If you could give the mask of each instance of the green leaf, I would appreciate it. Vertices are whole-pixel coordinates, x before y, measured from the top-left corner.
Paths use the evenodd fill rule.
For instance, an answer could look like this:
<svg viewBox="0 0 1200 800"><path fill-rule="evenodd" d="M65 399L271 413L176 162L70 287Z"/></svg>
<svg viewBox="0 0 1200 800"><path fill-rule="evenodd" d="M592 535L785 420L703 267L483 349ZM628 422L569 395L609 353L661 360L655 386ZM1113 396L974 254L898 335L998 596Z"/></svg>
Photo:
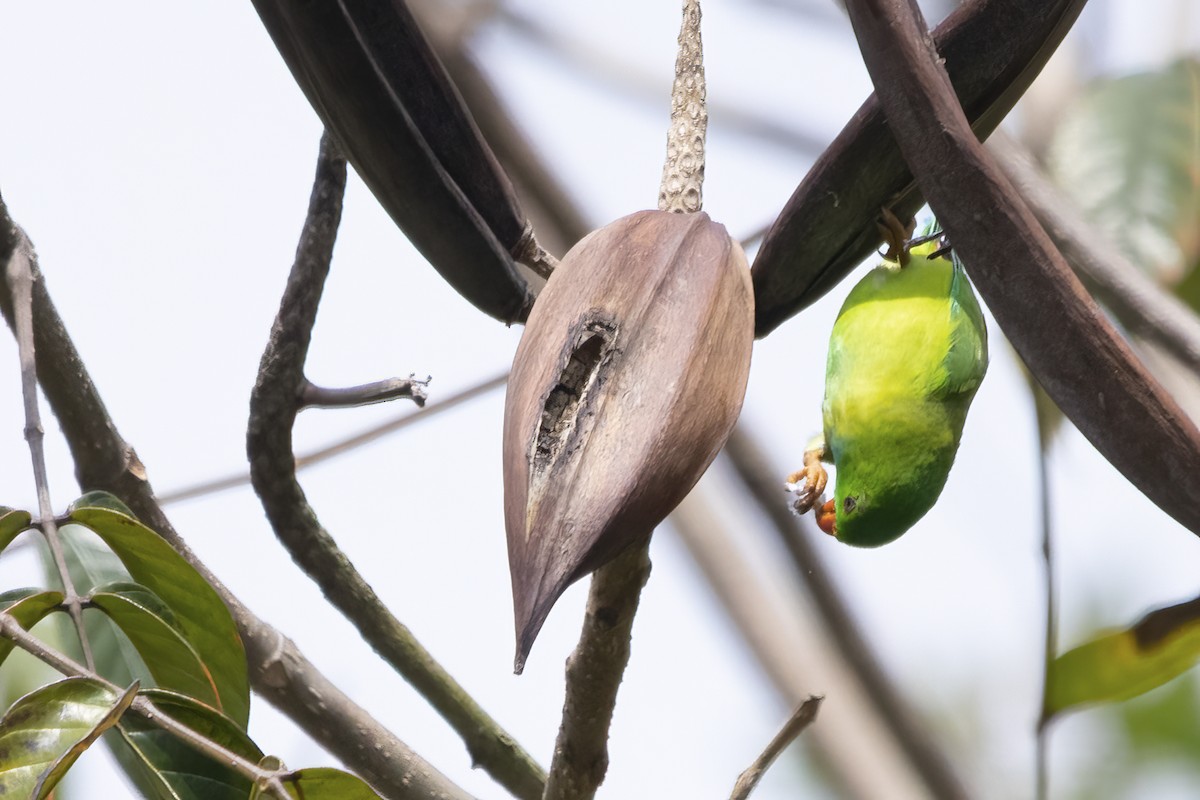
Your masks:
<svg viewBox="0 0 1200 800"><path fill-rule="evenodd" d="M1200 597L1188 602L1150 612L1129 629L1105 633L1057 657L1051 664L1042 721L1047 721L1061 712L1087 704L1116 702L1132 698L1164 684L1190 669L1200 658Z"/></svg>
<svg viewBox="0 0 1200 800"><path fill-rule="evenodd" d="M26 630L30 629L50 613L58 609L64 598L62 592L52 591L39 591L35 589L24 589L5 593L4 598L0 598L0 606ZM13 642L4 638L0 638L0 665L4 662L15 646Z"/></svg>
<svg viewBox="0 0 1200 800"><path fill-rule="evenodd" d="M163 600L173 612L178 626L209 669L220 700L219 708L244 728L249 717L249 685L245 652L232 617L216 592L165 540L130 516L108 508L76 506L70 513L71 519L91 529L111 548L136 582L143 585Z"/></svg>
<svg viewBox="0 0 1200 800"><path fill-rule="evenodd" d="M1119 748L1131 764L1167 759L1189 767L1194 775L1200 767L1195 761L1195 754L1200 751L1200 695L1197 691L1197 681L1192 678L1177 681L1129 702L1112 707L1113 713L1125 736L1126 746Z"/></svg>
<svg viewBox="0 0 1200 800"><path fill-rule="evenodd" d="M97 587L117 584L131 581L128 571L108 546L92 532L81 525L70 523L60 526L59 533L71 578L77 591L84 593L95 591ZM117 685L127 685L135 680L144 685L153 685L153 677L142 661L136 649L110 619L101 614L84 614L84 621L99 674ZM83 657L74 633L63 637L64 648L79 661ZM52 573L51 580L57 580L57 575Z"/></svg>
<svg viewBox="0 0 1200 800"><path fill-rule="evenodd" d="M170 625L182 633L182 629L176 620L173 612L162 599L145 587L135 582L118 580L95 586L91 591L93 595L101 593L119 594L143 606L161 618Z"/></svg>
<svg viewBox="0 0 1200 800"><path fill-rule="evenodd" d="M220 705L217 690L210 671L196 651L173 625L170 618L164 618L160 612L169 610L163 602L143 587L135 586L134 591L112 592L93 592L91 599L92 605L107 615L125 634L136 649L153 677L156 686L180 692L212 706ZM147 594L153 599L146 603Z"/></svg>
<svg viewBox="0 0 1200 800"><path fill-rule="evenodd" d="M29 512L0 506L0 551L6 548L20 533L29 528L32 518Z"/></svg>
<svg viewBox="0 0 1200 800"><path fill-rule="evenodd" d="M0 721L0 796L19 798L45 798L78 757L106 730L114 726L136 696L136 684L123 694L91 679L74 677L45 686L18 700Z"/></svg>
<svg viewBox="0 0 1200 800"><path fill-rule="evenodd" d="M379 800L379 795L359 778L348 773L332 768L308 768L291 773L284 783L291 797L301 800Z"/></svg>
<svg viewBox="0 0 1200 800"><path fill-rule="evenodd" d="M1065 114L1050 145L1048 163L1056 182L1076 201L1088 219L1105 232L1130 259L1166 285L1177 286L1186 279L1200 256L1200 101L1200 62L1184 59L1161 71L1096 81Z"/></svg>
<svg viewBox="0 0 1200 800"><path fill-rule="evenodd" d="M123 720L117 731L127 746L128 760L123 759L122 764L135 780L140 789L151 797L166 800L245 800L250 794L252 783L231 767L202 754L147 720L131 716ZM160 712L253 763L259 762L264 756L238 724L215 709L182 695L157 689L141 692Z"/></svg>
<svg viewBox="0 0 1200 800"><path fill-rule="evenodd" d="M118 512L126 516L136 519L136 516L124 502L109 492L94 490L84 494L72 503L68 509L68 514L72 513L75 509L92 507L99 508L104 508Z"/></svg>

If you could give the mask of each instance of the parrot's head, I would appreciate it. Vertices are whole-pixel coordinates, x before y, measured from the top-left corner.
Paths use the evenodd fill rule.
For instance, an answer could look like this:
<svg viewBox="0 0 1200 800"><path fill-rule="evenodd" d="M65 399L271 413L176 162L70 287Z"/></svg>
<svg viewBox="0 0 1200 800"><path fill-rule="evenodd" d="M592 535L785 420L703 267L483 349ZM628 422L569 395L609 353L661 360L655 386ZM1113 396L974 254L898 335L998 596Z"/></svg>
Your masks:
<svg viewBox="0 0 1200 800"><path fill-rule="evenodd" d="M835 496L817 509L816 520L819 528L844 543L858 547L876 547L894 541L915 524L934 504L942 487L941 481L933 486L916 482L904 486L894 485L881 491L868 491L851 478L839 477L835 490Z"/></svg>

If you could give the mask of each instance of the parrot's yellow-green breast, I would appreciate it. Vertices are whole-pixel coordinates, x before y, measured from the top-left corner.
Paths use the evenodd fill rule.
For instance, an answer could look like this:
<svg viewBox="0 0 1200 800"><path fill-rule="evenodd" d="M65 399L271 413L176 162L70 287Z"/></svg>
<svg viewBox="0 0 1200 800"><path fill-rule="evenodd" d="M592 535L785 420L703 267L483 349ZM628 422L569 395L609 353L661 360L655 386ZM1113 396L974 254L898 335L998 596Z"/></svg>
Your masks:
<svg viewBox="0 0 1200 800"><path fill-rule="evenodd" d="M840 541L861 546L876 546L896 539L926 513L939 496L953 462L969 405L987 369L986 327L977 301L961 267L946 259L913 255L906 266L885 264L871 271L854 287L840 311L830 339L823 410L826 445L837 470L835 492L836 534Z"/></svg>

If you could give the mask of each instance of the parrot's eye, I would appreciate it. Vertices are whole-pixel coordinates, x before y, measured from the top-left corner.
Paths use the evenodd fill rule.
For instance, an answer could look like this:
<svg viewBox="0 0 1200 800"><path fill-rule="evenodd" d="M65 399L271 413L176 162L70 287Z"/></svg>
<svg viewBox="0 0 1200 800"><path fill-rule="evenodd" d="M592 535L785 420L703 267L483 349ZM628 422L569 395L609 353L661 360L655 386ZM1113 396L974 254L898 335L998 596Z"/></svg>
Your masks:
<svg viewBox="0 0 1200 800"><path fill-rule="evenodd" d="M851 495L844 498L843 504L844 512L847 513L853 512L857 505L857 499Z"/></svg>

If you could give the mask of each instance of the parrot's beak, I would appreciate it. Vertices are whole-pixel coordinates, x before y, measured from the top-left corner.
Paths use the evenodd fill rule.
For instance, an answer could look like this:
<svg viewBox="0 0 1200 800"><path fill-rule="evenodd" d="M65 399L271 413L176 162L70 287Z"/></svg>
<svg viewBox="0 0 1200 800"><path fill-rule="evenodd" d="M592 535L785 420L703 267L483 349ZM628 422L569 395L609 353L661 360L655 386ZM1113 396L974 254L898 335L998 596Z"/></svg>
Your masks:
<svg viewBox="0 0 1200 800"><path fill-rule="evenodd" d="M818 527L824 532L835 537L837 536L836 525L836 508L834 499L829 499L817 509L815 516Z"/></svg>

